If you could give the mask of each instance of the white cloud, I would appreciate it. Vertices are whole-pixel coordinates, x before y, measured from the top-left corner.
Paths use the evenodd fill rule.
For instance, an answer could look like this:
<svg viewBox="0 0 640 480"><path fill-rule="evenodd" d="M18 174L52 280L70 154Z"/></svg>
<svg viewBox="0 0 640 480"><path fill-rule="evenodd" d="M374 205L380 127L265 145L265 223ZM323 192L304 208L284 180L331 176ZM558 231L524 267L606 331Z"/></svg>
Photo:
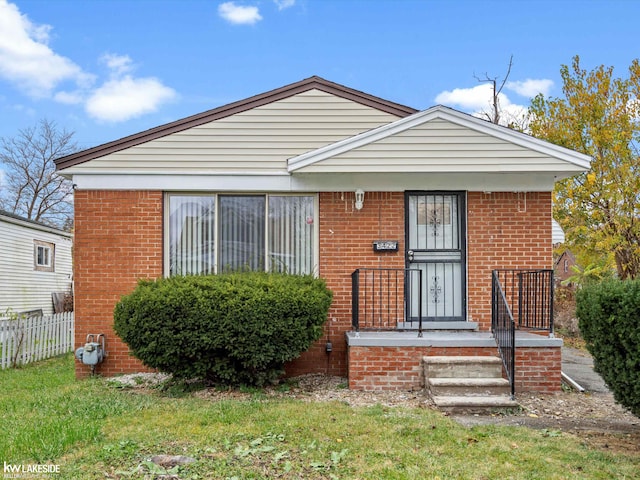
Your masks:
<svg viewBox="0 0 640 480"><path fill-rule="evenodd" d="M233 1L220 4L218 8L218 14L227 21L233 24L247 24L251 25L263 19L259 12L258 7L254 6L246 6L236 5Z"/></svg>
<svg viewBox="0 0 640 480"><path fill-rule="evenodd" d="M53 99L59 103L70 105L74 105L83 103L84 99L84 94L80 91L67 92L65 91L59 91L54 95Z"/></svg>
<svg viewBox="0 0 640 480"><path fill-rule="evenodd" d="M283 10L287 8L292 7L295 3L296 0L274 0L274 2L277 6L279 10Z"/></svg>
<svg viewBox="0 0 640 480"><path fill-rule="evenodd" d="M118 76L129 72L133 70L133 63L131 58L127 55L121 55L106 53L100 57L100 61L106 65L111 71L112 76Z"/></svg>
<svg viewBox="0 0 640 480"><path fill-rule="evenodd" d="M436 96L435 100L437 104L442 104L460 109L477 117L487 119L487 115L491 116L493 91L492 85L488 83L484 83L470 88L457 88L453 90L442 92ZM515 122L522 125L527 112L527 107L517 104L512 103L508 96L501 92L498 97L500 106L501 117L500 124L506 125Z"/></svg>
<svg viewBox="0 0 640 480"><path fill-rule="evenodd" d="M468 111L481 110L491 105L490 101L492 94L492 87L487 82L470 88L457 88L451 91L444 91L437 95L435 99L437 103L449 106L456 106Z"/></svg>
<svg viewBox="0 0 640 480"><path fill-rule="evenodd" d="M546 96L548 96L550 91L553 86L553 81L549 79L528 79L521 81L507 82L505 86L508 89L520 95L528 98L532 98L541 93Z"/></svg>
<svg viewBox="0 0 640 480"><path fill-rule="evenodd" d="M38 98L49 97L57 86L64 81L73 81L80 85L91 82L92 76L87 74L77 65L69 59L57 54L48 46L49 36L52 27L48 25L35 25L26 16L21 14L17 6L5 0L0 0L0 77L13 83L31 97Z"/></svg>
<svg viewBox="0 0 640 480"><path fill-rule="evenodd" d="M106 65L109 70L110 79L91 92L86 100L85 107L86 112L93 118L100 121L113 122L125 121L157 110L162 104L174 99L177 95L174 90L164 85L160 80L151 77L143 78L136 78L130 74L134 69L133 60L127 55L108 53L100 56L100 62ZM69 94L69 99L73 99L73 94Z"/></svg>
<svg viewBox="0 0 640 480"><path fill-rule="evenodd" d="M92 92L85 105L85 109L90 116L98 120L110 122L116 122L125 121L157 110L160 105L175 98L177 93L154 78L134 78L129 75L125 75L121 78L115 78L108 81Z"/></svg>

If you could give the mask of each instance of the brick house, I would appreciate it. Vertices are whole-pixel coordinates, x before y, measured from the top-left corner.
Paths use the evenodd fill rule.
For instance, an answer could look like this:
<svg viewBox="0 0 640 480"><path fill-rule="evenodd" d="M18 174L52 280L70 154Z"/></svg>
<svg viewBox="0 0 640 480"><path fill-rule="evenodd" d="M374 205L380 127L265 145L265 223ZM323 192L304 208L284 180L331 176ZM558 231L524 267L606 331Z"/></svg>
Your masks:
<svg viewBox="0 0 640 480"><path fill-rule="evenodd" d="M56 160L58 170L75 183L75 236L76 344L81 344L89 333L106 333L107 357L97 370L105 376L143 370L112 331L113 309L121 295L131 292L139 278L154 278L164 275L210 273L238 267L318 274L325 278L335 297L326 326L326 336L287 368L287 375L318 372L348 376L351 389L415 388L425 381L420 366L423 357L449 355L496 356L499 320L513 315L517 332L511 361L517 370L513 382L517 390L556 391L560 386L560 340L553 338L546 300L550 294L540 273L552 268L551 194L555 181L589 169L588 157L439 105L421 112L314 76L296 83ZM533 292L545 311L530 321L525 306L516 300L516 283ZM87 367L77 364L77 376L87 375ZM531 274L543 287L528 287Z"/></svg>

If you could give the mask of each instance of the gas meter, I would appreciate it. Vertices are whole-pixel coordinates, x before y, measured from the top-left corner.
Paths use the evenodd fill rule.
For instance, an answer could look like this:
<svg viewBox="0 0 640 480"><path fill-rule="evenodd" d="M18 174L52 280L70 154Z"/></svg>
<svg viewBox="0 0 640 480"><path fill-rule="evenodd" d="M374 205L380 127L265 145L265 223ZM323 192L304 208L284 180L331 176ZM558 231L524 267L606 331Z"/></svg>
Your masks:
<svg viewBox="0 0 640 480"><path fill-rule="evenodd" d="M105 354L105 339L104 334L88 334L86 338L86 342L84 346L77 349L75 353L76 358L84 364L91 366L92 372L93 374L97 364L103 361Z"/></svg>

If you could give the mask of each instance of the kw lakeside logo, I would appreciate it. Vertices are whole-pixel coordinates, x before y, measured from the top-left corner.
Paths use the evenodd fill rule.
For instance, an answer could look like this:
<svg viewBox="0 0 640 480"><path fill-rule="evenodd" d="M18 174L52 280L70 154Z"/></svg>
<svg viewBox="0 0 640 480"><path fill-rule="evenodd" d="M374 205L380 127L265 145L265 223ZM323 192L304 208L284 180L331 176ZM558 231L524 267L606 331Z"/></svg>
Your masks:
<svg viewBox="0 0 640 480"><path fill-rule="evenodd" d="M34 474L60 474L60 465L44 464L10 464L5 461L3 470L4 478L25 478L30 477Z"/></svg>

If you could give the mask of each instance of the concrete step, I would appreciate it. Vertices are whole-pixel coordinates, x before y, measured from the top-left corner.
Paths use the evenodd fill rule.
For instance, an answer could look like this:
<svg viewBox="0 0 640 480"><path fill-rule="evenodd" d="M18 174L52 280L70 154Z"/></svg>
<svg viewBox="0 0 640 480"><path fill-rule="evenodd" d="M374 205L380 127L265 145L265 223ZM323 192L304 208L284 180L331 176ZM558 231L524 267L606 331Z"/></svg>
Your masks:
<svg viewBox="0 0 640 480"><path fill-rule="evenodd" d="M427 385L431 396L493 396L510 395L510 385L507 379L501 378L449 378L438 377L427 379Z"/></svg>
<svg viewBox="0 0 640 480"><path fill-rule="evenodd" d="M426 379L435 378L502 378L502 362L499 357L489 356L424 356L423 360L424 374Z"/></svg>
<svg viewBox="0 0 640 480"><path fill-rule="evenodd" d="M518 408L517 402L508 396L433 396L432 399L437 407L441 410L450 413L464 413L471 414L475 413L484 414L494 411L501 411Z"/></svg>

